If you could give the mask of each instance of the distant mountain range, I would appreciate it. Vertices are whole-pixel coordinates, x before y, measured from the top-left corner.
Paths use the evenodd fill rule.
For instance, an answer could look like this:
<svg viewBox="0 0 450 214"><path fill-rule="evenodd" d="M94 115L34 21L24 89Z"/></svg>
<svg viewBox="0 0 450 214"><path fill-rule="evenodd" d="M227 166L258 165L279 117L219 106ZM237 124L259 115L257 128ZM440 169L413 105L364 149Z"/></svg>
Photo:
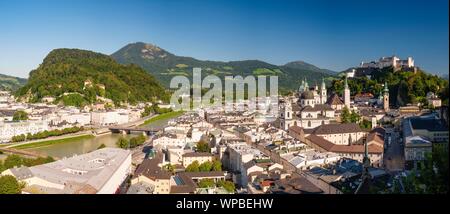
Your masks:
<svg viewBox="0 0 450 214"><path fill-rule="evenodd" d="M14 91L25 85L25 84L27 81L27 79L16 77L0 74L0 90L9 90Z"/></svg>
<svg viewBox="0 0 450 214"><path fill-rule="evenodd" d="M111 55L117 62L124 64L135 64L140 66L161 81L162 84L168 88L172 77L178 75L183 75L188 77L192 77L192 68L197 67L202 68L202 76L213 74L222 78L229 75L240 75L244 77L250 75L277 75L279 78L279 86L281 90L290 90L297 89L302 79L307 78L310 85L318 84L324 77L327 81L338 73L333 71L319 68L315 66L302 61L291 62L281 66L275 65L258 60L250 60L223 62L219 61L199 60L191 57L177 56L155 45L139 42L127 45Z"/></svg>

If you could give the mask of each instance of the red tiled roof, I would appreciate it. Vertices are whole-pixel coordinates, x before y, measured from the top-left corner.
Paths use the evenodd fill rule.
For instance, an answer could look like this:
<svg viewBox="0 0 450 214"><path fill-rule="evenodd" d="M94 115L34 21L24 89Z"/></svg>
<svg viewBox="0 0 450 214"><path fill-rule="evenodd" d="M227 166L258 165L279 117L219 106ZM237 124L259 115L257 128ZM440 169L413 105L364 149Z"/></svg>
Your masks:
<svg viewBox="0 0 450 214"><path fill-rule="evenodd" d="M364 153L364 145L360 144L361 145L337 145L323 138L313 134L312 134L305 138L307 139L312 143L316 145L329 152L342 153ZM371 145L368 145L368 152L374 154L383 153L383 148L380 148L380 147L373 144L369 144Z"/></svg>
<svg viewBox="0 0 450 214"><path fill-rule="evenodd" d="M186 153L181 156L183 157L205 157L214 156L210 153L202 152L193 152L189 153Z"/></svg>
<svg viewBox="0 0 450 214"><path fill-rule="evenodd" d="M345 124L324 124L319 126L314 130L313 134L319 135L322 134L336 134L345 133L362 132L362 130L358 124L354 123L347 123Z"/></svg>

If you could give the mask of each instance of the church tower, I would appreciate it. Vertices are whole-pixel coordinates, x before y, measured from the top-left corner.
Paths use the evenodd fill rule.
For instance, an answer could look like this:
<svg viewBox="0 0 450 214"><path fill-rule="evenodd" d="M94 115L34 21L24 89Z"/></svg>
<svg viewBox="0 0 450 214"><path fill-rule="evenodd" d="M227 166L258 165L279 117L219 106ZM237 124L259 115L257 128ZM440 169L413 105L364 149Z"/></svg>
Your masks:
<svg viewBox="0 0 450 214"><path fill-rule="evenodd" d="M305 85L305 81L303 80L302 79L301 84L298 91L299 93L300 94L304 92Z"/></svg>
<svg viewBox="0 0 450 214"><path fill-rule="evenodd" d="M347 74L345 77L345 81L344 96L344 103L346 107L350 110L350 90L348 86L347 78Z"/></svg>
<svg viewBox="0 0 450 214"><path fill-rule="evenodd" d="M304 91L309 91L309 87L306 77L305 80Z"/></svg>
<svg viewBox="0 0 450 214"><path fill-rule="evenodd" d="M283 130L288 130L291 125L292 127L292 122L293 114L291 102L288 99L285 104L282 107L282 109L280 113L280 128L285 129Z"/></svg>
<svg viewBox="0 0 450 214"><path fill-rule="evenodd" d="M383 107L386 112L389 111L389 90L387 84L387 82L385 82L383 94Z"/></svg>
<svg viewBox="0 0 450 214"><path fill-rule="evenodd" d="M323 77L322 80L320 92L321 104L325 104L327 100L327 91L325 83Z"/></svg>

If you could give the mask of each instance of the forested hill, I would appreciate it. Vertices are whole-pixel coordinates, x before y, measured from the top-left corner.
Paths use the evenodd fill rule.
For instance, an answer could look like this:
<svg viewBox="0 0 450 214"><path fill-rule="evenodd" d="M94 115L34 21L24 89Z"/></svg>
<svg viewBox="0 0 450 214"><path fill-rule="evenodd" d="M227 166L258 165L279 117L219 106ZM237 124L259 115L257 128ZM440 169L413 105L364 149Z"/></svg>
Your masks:
<svg viewBox="0 0 450 214"><path fill-rule="evenodd" d="M322 78L329 78L337 74L329 70L319 68L313 65L300 61L294 62L279 66L268 63L258 60L250 60L223 62L217 61L200 60L190 57L177 56L155 45L139 42L127 45L111 55L115 59L120 63L125 64L135 64L139 65L157 78L168 88L170 81L174 76L179 75L187 76L188 78L192 78L192 67L198 67L202 68L202 76L213 74L218 76L223 79L224 76L235 75L240 75L244 77L250 75L275 75L279 77L279 86L281 90L295 90L299 87L301 80L305 78L309 81L310 85L321 82Z"/></svg>
<svg viewBox="0 0 450 214"><path fill-rule="evenodd" d="M384 68L372 73L371 78L364 77L350 78L348 82L352 95L363 92L369 92L378 97L383 88L385 81L388 85L390 96L390 104L394 106L403 106L412 103L419 103L427 104L426 99L426 95L428 92L432 92L441 97L444 104L448 104L449 90L449 81L436 75L430 74L422 70L418 69L417 72L401 71L393 71L393 68ZM344 75L341 75L342 77L333 81L331 85L331 90L342 93L344 86Z"/></svg>
<svg viewBox="0 0 450 214"><path fill-rule="evenodd" d="M116 105L127 102L131 103L135 103L139 101L153 101L159 99L167 100L168 96L163 88L156 79L141 68L135 65L123 65L118 63L113 59L106 55L90 51L75 49L55 49L48 54L38 68L30 72L30 76L26 85L17 91L16 95L25 100L32 102L42 101L42 98L47 96L54 97L58 102L62 102L67 105L84 106L98 101L97 96L104 97L112 100Z"/></svg>

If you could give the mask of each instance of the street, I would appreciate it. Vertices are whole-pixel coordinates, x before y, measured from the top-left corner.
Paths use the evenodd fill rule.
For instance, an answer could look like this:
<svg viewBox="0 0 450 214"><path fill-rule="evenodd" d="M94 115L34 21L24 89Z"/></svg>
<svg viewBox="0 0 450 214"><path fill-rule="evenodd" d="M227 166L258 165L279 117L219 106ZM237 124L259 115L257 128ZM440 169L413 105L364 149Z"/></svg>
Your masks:
<svg viewBox="0 0 450 214"><path fill-rule="evenodd" d="M387 171L392 172L400 171L404 169L405 160L404 155L404 148L401 141L400 140L400 133L396 132L393 128L386 128L385 145L384 161L385 168Z"/></svg>

